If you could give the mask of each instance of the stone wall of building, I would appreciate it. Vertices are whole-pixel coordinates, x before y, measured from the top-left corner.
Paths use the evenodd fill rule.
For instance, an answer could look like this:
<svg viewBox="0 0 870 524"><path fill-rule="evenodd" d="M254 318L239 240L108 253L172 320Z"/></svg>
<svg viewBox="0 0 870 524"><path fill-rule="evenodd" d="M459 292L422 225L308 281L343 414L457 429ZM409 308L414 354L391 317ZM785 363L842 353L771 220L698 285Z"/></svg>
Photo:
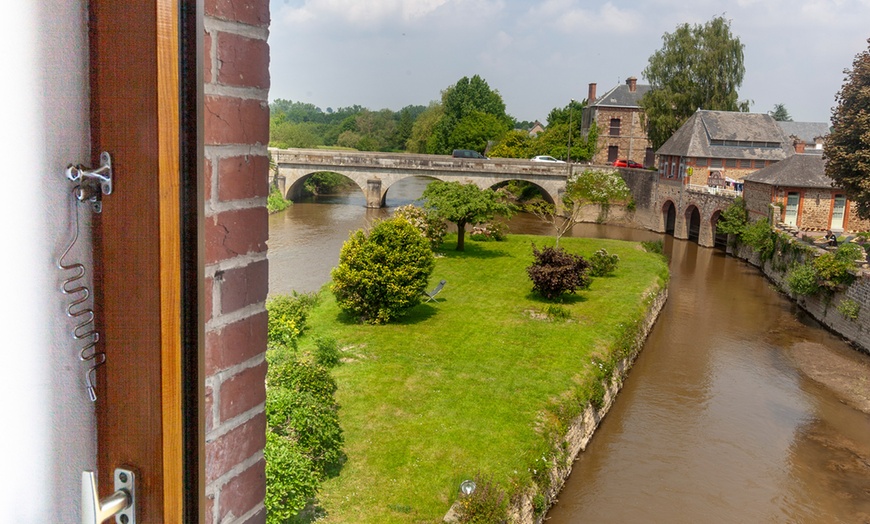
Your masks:
<svg viewBox="0 0 870 524"><path fill-rule="evenodd" d="M262 455L265 444L265 359L267 320L265 301L268 288L266 245L268 234L266 199L268 193L269 53L268 43L269 0L237 2L230 0L205 0L204 40L205 214L206 271L205 292L206 331L205 352L205 425L206 523L265 523L265 463Z"/></svg>
<svg viewBox="0 0 870 524"><path fill-rule="evenodd" d="M647 148L651 147L642 122L642 111L638 109L611 107L604 106L596 108L597 117L596 121L598 129L598 150L591 162L597 165L608 165L608 151L610 146L616 146L620 149L617 158L631 160L645 165L645 160ZM614 118L620 119L620 135L610 135L610 121Z"/></svg>

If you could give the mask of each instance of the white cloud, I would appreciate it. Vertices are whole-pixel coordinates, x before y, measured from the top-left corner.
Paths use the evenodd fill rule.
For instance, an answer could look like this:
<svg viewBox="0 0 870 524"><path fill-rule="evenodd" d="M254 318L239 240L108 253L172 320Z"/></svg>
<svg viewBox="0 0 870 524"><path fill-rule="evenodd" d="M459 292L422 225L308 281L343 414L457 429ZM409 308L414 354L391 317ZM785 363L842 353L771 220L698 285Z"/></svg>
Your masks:
<svg viewBox="0 0 870 524"><path fill-rule="evenodd" d="M440 10L450 10L471 18L491 15L503 6L502 0L325 0L305 0L302 4L293 6L285 5L278 8L276 19L279 23L294 26L313 23L322 24L350 24L351 26L374 27L390 24L412 23L426 18Z"/></svg>
<svg viewBox="0 0 870 524"><path fill-rule="evenodd" d="M532 8L528 11L536 23L555 27L564 32L579 32L614 33L623 34L633 32L642 26L642 18L639 11L628 9L622 9L609 2L603 4L596 10L583 8L578 0L548 0Z"/></svg>

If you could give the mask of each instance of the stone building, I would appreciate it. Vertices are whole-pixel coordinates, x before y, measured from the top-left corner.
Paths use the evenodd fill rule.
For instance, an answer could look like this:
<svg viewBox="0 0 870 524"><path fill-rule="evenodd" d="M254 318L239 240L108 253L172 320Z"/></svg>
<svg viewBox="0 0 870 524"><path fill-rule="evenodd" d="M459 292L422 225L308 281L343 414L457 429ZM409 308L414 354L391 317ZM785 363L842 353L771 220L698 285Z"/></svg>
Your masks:
<svg viewBox="0 0 870 524"><path fill-rule="evenodd" d="M828 124L821 122L802 122L778 121L778 125L791 140L796 153L816 154L820 156L823 151L824 141L830 131Z"/></svg>
<svg viewBox="0 0 870 524"><path fill-rule="evenodd" d="M825 161L820 154L796 154L784 160L746 176L744 180L744 198L751 220L767 218L773 223L782 223L808 231L822 231L830 229L836 232L870 231L870 220L858 219L855 203L850 201L842 189L836 188L833 180L825 175Z"/></svg>
<svg viewBox="0 0 870 524"><path fill-rule="evenodd" d="M773 118L766 114L697 110L657 151L659 171L661 178L679 179L694 185L707 185L710 178L717 180L729 180L739 183L750 173L769 166L794 154L795 150L792 141Z"/></svg>
<svg viewBox="0 0 870 524"><path fill-rule="evenodd" d="M583 110L581 124L582 135L586 136L594 123L598 130L598 145L596 153L591 162L600 165L609 164L618 159L627 159L652 167L655 161L654 152L647 137L643 116L643 111L638 102L651 87L647 85L637 85L637 77L629 77L624 84L618 85L599 97L596 96L597 83L590 83L587 99L587 104Z"/></svg>

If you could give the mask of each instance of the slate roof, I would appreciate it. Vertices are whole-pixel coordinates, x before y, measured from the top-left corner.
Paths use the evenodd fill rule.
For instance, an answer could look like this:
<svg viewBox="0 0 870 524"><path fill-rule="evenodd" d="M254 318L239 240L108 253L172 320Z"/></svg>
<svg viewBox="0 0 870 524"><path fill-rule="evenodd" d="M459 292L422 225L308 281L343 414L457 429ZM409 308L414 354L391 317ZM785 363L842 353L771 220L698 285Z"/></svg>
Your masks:
<svg viewBox="0 0 870 524"><path fill-rule="evenodd" d="M588 106L609 107L620 107L639 108L638 100L651 89L649 85L636 84L635 92L631 92L629 86L625 84L620 84L605 93L599 97L592 103Z"/></svg>
<svg viewBox="0 0 870 524"><path fill-rule="evenodd" d="M794 150L790 140L772 117L766 114L719 111L697 110L659 149L655 154L702 158L748 159L780 161L793 154ZM779 147L767 147L743 144L733 145L713 145L710 141L732 141L764 143L778 143Z"/></svg>
<svg viewBox="0 0 870 524"><path fill-rule="evenodd" d="M825 175L825 162L821 155L807 154L796 154L788 158L746 176L743 180L762 184L783 187L808 188L830 188L835 187L833 180Z"/></svg>
<svg viewBox="0 0 870 524"><path fill-rule="evenodd" d="M792 137L796 138L808 146L804 153L820 155L823 149L816 149L815 146L816 139L820 137L826 137L830 132L830 128L827 123L821 122L777 122L787 137Z"/></svg>

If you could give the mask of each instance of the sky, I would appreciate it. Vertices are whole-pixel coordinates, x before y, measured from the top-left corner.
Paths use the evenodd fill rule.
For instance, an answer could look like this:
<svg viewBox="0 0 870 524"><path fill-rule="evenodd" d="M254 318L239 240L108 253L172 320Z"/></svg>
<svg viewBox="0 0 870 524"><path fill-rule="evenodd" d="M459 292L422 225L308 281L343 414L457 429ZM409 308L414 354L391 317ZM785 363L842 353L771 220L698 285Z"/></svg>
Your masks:
<svg viewBox="0 0 870 524"><path fill-rule="evenodd" d="M578 0L271 0L271 83L269 100L283 99L314 104L322 109L359 105L374 110L398 110L408 105L427 105L464 76L479 75L503 97L508 113L520 121L545 121L550 110L587 97L589 83L597 83L598 96L634 75L644 85L643 71L651 55L662 47L662 37L684 23L702 24L719 15L731 21L731 31L744 45L745 77L738 92L741 100L750 100L750 111L764 114L782 102L795 121L828 122L838 93L857 53L867 50L870 36L870 0L732 0L728 2L700 0L646 0L595 2Z"/></svg>

